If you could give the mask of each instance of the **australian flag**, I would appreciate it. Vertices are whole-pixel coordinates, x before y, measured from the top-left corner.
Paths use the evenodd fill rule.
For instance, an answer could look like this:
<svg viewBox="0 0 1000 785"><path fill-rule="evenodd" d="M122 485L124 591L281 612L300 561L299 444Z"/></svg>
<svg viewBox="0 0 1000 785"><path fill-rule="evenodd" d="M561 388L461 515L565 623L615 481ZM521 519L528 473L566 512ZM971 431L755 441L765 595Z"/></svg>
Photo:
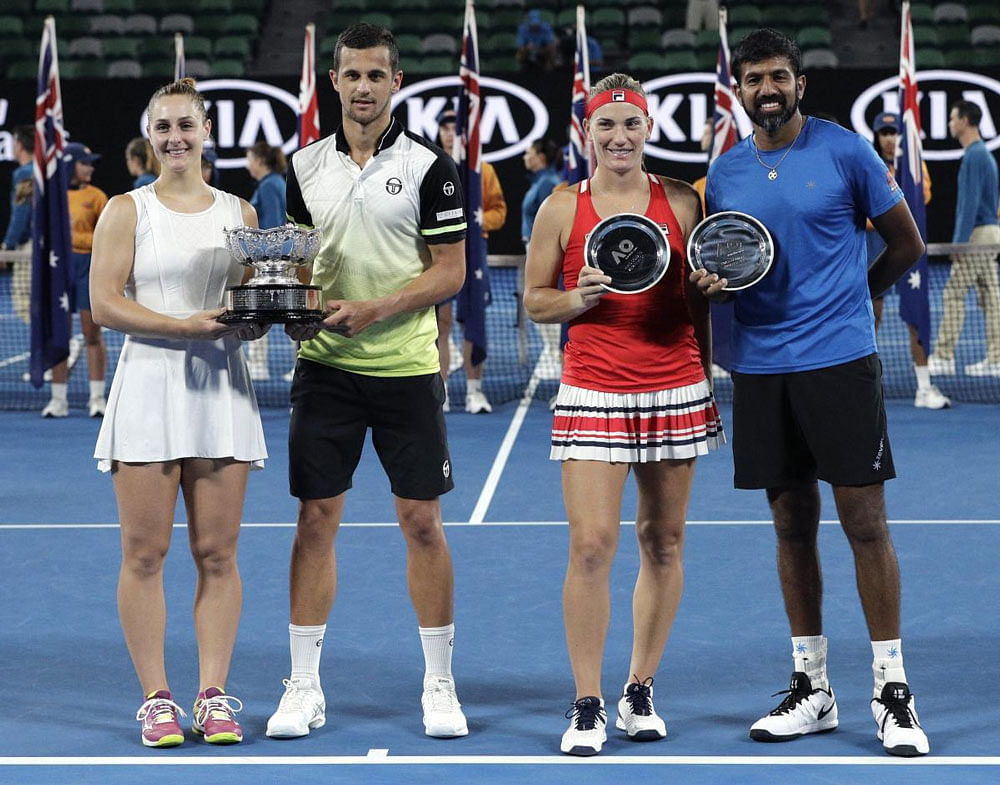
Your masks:
<svg viewBox="0 0 1000 785"><path fill-rule="evenodd" d="M574 62L574 73L570 125L570 134L566 165L566 181L571 185L588 178L590 174L590 163L583 125L587 100L590 88L589 58L588 41L585 26L585 8L581 5L576 7L576 52Z"/></svg>
<svg viewBox="0 0 1000 785"><path fill-rule="evenodd" d="M178 81L186 76L186 60L184 51L183 34L179 32L175 32L174 37L175 58L174 81Z"/></svg>
<svg viewBox="0 0 1000 785"><path fill-rule="evenodd" d="M314 23L308 23L305 30L303 61L299 89L299 147L303 147L318 140L320 136L320 131L315 72L315 27Z"/></svg>
<svg viewBox="0 0 1000 785"><path fill-rule="evenodd" d="M487 357L487 345L485 308L492 302L488 276L486 243L483 234L483 201L482 194L480 120L481 110L476 20L473 0L468 0L465 12L459 95L453 156L456 160L464 192L468 229L466 240L466 279L457 301L457 319L464 325L464 336L472 345L472 365L480 365Z"/></svg>
<svg viewBox="0 0 1000 785"><path fill-rule="evenodd" d="M32 210L32 265L30 378L34 387L42 387L44 371L67 358L70 334L68 283L71 246L70 224L67 196L68 182L61 160L66 140L63 122L54 19L48 16L44 23L40 54L35 120L35 146L33 168L34 184Z"/></svg>
<svg viewBox="0 0 1000 785"><path fill-rule="evenodd" d="M915 52L909 2L903 2L901 39L900 72L901 139L896 162L896 177L924 242L927 238L924 192L920 117L918 103L918 89L915 70ZM929 353L930 349L929 281L927 256L925 252L896 286L900 298L899 305L901 318L915 329L921 346Z"/></svg>

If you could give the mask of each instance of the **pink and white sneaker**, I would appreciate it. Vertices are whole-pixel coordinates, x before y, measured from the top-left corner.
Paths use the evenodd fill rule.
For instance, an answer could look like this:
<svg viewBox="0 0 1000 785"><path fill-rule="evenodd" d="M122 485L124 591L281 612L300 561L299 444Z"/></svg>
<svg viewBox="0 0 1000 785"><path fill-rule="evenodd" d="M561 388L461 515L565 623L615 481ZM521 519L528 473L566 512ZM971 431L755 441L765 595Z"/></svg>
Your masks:
<svg viewBox="0 0 1000 785"><path fill-rule="evenodd" d="M238 743L243 740L243 730L234 715L243 709L243 703L237 698L226 694L218 688L210 687L199 693L194 705L192 729L196 734L204 736L206 742L213 744L229 744Z"/></svg>
<svg viewBox="0 0 1000 785"><path fill-rule="evenodd" d="M167 690L160 690L149 694L136 715L136 720L142 723L141 738L143 745L149 747L170 747L182 744L185 738L178 721L178 714L186 716L180 706L173 701L171 693Z"/></svg>

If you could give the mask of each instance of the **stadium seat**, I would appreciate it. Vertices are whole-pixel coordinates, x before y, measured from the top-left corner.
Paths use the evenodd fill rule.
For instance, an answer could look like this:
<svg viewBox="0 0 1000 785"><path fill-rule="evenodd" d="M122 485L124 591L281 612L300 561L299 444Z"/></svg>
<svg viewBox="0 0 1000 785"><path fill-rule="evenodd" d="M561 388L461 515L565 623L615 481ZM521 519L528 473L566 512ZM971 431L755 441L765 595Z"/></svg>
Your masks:
<svg viewBox="0 0 1000 785"><path fill-rule="evenodd" d="M215 41L213 48L214 56L220 58L226 58L239 60L242 62L249 60L252 54L252 47L251 42L242 37L236 36L223 36Z"/></svg>
<svg viewBox="0 0 1000 785"><path fill-rule="evenodd" d="M0 48L0 63L12 63L18 60L31 58L35 53L33 44L25 39L10 38L5 40Z"/></svg>
<svg viewBox="0 0 1000 785"><path fill-rule="evenodd" d="M921 47L938 47L938 35L937 31L934 27L926 26L913 26L913 35L914 45L918 53Z"/></svg>
<svg viewBox="0 0 1000 785"><path fill-rule="evenodd" d="M656 8L651 6L639 6L628 10L626 17L630 28L651 25L660 28L663 22L663 13Z"/></svg>
<svg viewBox="0 0 1000 785"><path fill-rule="evenodd" d="M962 24L950 24L948 25L940 25L936 27L937 32L938 44L942 49L967 49L970 44L970 33L968 27Z"/></svg>
<svg viewBox="0 0 1000 785"><path fill-rule="evenodd" d="M655 52L658 54L662 48L660 42L661 34L658 26L651 26L647 28L632 29L628 34L628 42L630 51L634 53L643 52Z"/></svg>
<svg viewBox="0 0 1000 785"><path fill-rule="evenodd" d="M762 16L760 8L755 5L737 5L727 9L727 26L751 26L756 27L760 25Z"/></svg>
<svg viewBox="0 0 1000 785"><path fill-rule="evenodd" d="M38 74L38 58L29 59L16 61L7 66L5 73L6 78L13 80L18 79L26 79L37 78Z"/></svg>
<svg viewBox="0 0 1000 785"><path fill-rule="evenodd" d="M69 0L35 0L35 9L35 13L46 14L60 15L69 13Z"/></svg>
<svg viewBox="0 0 1000 785"><path fill-rule="evenodd" d="M130 78L137 79L142 77L143 71L141 64L135 60L118 60L108 63L106 74L108 78Z"/></svg>
<svg viewBox="0 0 1000 785"><path fill-rule="evenodd" d="M116 38L102 40L103 56L107 61L139 59L140 43L144 39L129 37Z"/></svg>
<svg viewBox="0 0 1000 785"><path fill-rule="evenodd" d="M1000 44L1000 25L992 25L984 24L973 28L970 35L970 41L973 46L987 46Z"/></svg>
<svg viewBox="0 0 1000 785"><path fill-rule="evenodd" d="M718 58L718 50L708 49L694 51L697 70L702 71L714 71L716 67Z"/></svg>
<svg viewBox="0 0 1000 785"><path fill-rule="evenodd" d="M231 0L197 0L198 11L205 13L233 13L233 9Z"/></svg>
<svg viewBox="0 0 1000 785"><path fill-rule="evenodd" d="M174 58L174 42L172 37L167 37L156 36L152 37L143 38L139 53L139 59L143 62Z"/></svg>
<svg viewBox="0 0 1000 785"><path fill-rule="evenodd" d="M664 70L664 59L661 55L650 52L637 52L629 56L627 64L630 71L657 71Z"/></svg>
<svg viewBox="0 0 1000 785"><path fill-rule="evenodd" d="M987 2L971 3L967 4L968 20L970 25L975 26L982 24L1000 24L1000 12L995 1L993 2Z"/></svg>
<svg viewBox="0 0 1000 785"><path fill-rule="evenodd" d="M66 56L73 59L88 59L86 58L101 59L103 56L102 41L96 37L86 36L70 40Z"/></svg>
<svg viewBox="0 0 1000 785"><path fill-rule="evenodd" d="M392 18L389 14L375 11L365 13L359 18L355 16L352 21L357 21L366 22L375 25L380 25L391 28L392 26Z"/></svg>
<svg viewBox="0 0 1000 785"><path fill-rule="evenodd" d="M659 59L659 69L664 71L673 72L677 72L694 71L698 70L698 64L693 51L687 50L674 50L665 52Z"/></svg>
<svg viewBox="0 0 1000 785"><path fill-rule="evenodd" d="M938 50L942 52L943 66L951 68L964 69L968 68L972 59L970 54L967 50L959 49L943 49L945 50Z"/></svg>
<svg viewBox="0 0 1000 785"><path fill-rule="evenodd" d="M157 31L157 23L155 18L149 14L141 13L137 13L126 18L124 24L124 33L128 35L155 35Z"/></svg>
<svg viewBox="0 0 1000 785"><path fill-rule="evenodd" d="M508 32L502 32L500 33L494 33L486 39L483 49L484 55L487 51L493 55L498 55L505 54L509 56L513 54L517 49L517 38L516 34Z"/></svg>
<svg viewBox="0 0 1000 785"><path fill-rule="evenodd" d="M19 16L25 16L31 13L33 6L32 0L6 0L3 4L4 13Z"/></svg>
<svg viewBox="0 0 1000 785"><path fill-rule="evenodd" d="M925 46L916 49L916 63L919 69L941 68L945 66L945 59L943 53L939 49Z"/></svg>
<svg viewBox="0 0 1000 785"><path fill-rule="evenodd" d="M106 66L103 61L97 60L80 60L78 61L68 60L60 62L60 78L66 79L91 78L102 78L106 76Z"/></svg>
<svg viewBox="0 0 1000 785"><path fill-rule="evenodd" d="M201 35L212 37L217 37L228 34L226 28L229 19L229 15L196 15L196 25L195 32ZM253 34L255 38L257 34Z"/></svg>
<svg viewBox="0 0 1000 785"><path fill-rule="evenodd" d="M243 61L234 59L216 59L211 64L211 75L216 77L237 78L243 77L247 71Z"/></svg>
<svg viewBox="0 0 1000 785"><path fill-rule="evenodd" d="M103 0L103 11L106 13L114 13L122 15L127 15L135 12L135 0Z"/></svg>
<svg viewBox="0 0 1000 785"><path fill-rule="evenodd" d="M595 9L592 13L588 14L587 26L589 31L599 30L604 34L611 36L621 32L625 28L626 18L624 12L618 8L603 7Z"/></svg>
<svg viewBox="0 0 1000 785"><path fill-rule="evenodd" d="M450 54L456 54L460 48L458 41L451 34L438 32L431 34L423 38L421 45L421 53L427 55Z"/></svg>
<svg viewBox="0 0 1000 785"><path fill-rule="evenodd" d="M243 35L250 36L255 38L259 33L259 29L260 25L258 20L255 16L248 14L233 14L225 19L222 25L221 32L228 35Z"/></svg>
<svg viewBox="0 0 1000 785"><path fill-rule="evenodd" d="M192 59L186 58L185 65L186 75L197 78L205 78L212 75L211 65L207 60L199 59Z"/></svg>
<svg viewBox="0 0 1000 785"><path fill-rule="evenodd" d="M443 56L426 56L415 58L410 62L408 70L412 73L431 74L444 74L457 73L458 67L458 61L454 58Z"/></svg>
<svg viewBox="0 0 1000 785"><path fill-rule="evenodd" d="M973 64L978 67L983 67L990 68L1000 66L1000 47L993 47L991 48L981 47L973 50L972 57Z"/></svg>
<svg viewBox="0 0 1000 785"><path fill-rule="evenodd" d="M566 7L557 12L555 26L559 28L568 27L575 27L576 23L576 9L573 7Z"/></svg>
<svg viewBox="0 0 1000 785"><path fill-rule="evenodd" d="M695 35L695 43L694 48L699 51L704 50L718 50L720 39L718 30L700 30Z"/></svg>
<svg viewBox="0 0 1000 785"><path fill-rule="evenodd" d="M212 40L203 36L188 36L184 38L184 52L186 58L190 58L210 60L213 54Z"/></svg>
<svg viewBox="0 0 1000 785"><path fill-rule="evenodd" d="M266 7L269 0L232 0L232 4L233 12L240 13L249 13L259 17L263 16Z"/></svg>
<svg viewBox="0 0 1000 785"><path fill-rule="evenodd" d="M937 5L933 10L932 21L936 24L968 23L968 13L964 3L948 2Z"/></svg>
<svg viewBox="0 0 1000 785"><path fill-rule="evenodd" d="M661 46L664 50L677 49L693 49L695 44L695 34L691 31L681 28L665 30L662 34L660 40Z"/></svg>
<svg viewBox="0 0 1000 785"><path fill-rule="evenodd" d="M796 36L796 40L803 52L809 49L828 49L832 47L833 43L832 36L828 28L816 26L811 26L799 30Z"/></svg>
<svg viewBox="0 0 1000 785"><path fill-rule="evenodd" d="M333 9L337 11L349 11L363 12L370 9L368 0L333 0L332 5ZM370 4L372 5L378 5L377 1Z"/></svg>
<svg viewBox="0 0 1000 785"><path fill-rule="evenodd" d="M134 0L135 10L138 13L142 13L157 16L167 14L173 11L173 4L174 0Z"/></svg>
<svg viewBox="0 0 1000 785"><path fill-rule="evenodd" d="M839 67L839 61L836 54L830 49L826 48L816 48L803 52L802 59L803 68L808 69L835 68Z"/></svg>
<svg viewBox="0 0 1000 785"><path fill-rule="evenodd" d="M165 34L172 34L178 32L188 35L194 31L194 19L189 14L173 13L162 17L159 23L159 32Z"/></svg>
<svg viewBox="0 0 1000 785"><path fill-rule="evenodd" d="M933 9L930 4L911 4L911 21L914 26L924 24L929 24L933 23Z"/></svg>
<svg viewBox="0 0 1000 785"><path fill-rule="evenodd" d="M173 59L160 59L142 63L143 72L143 76L148 78L167 79L172 79L175 72L175 63Z"/></svg>
<svg viewBox="0 0 1000 785"><path fill-rule="evenodd" d="M419 53L421 45L421 37L412 33L403 33L396 36L396 43L401 55L406 54L412 54Z"/></svg>
<svg viewBox="0 0 1000 785"><path fill-rule="evenodd" d="M113 14L101 14L90 18L90 22L89 31L92 35L104 37L119 36L125 35L126 31L126 21L124 17Z"/></svg>
<svg viewBox="0 0 1000 785"><path fill-rule="evenodd" d="M71 0L70 5L70 10L79 13L87 13L98 14L104 11L103 0ZM7 5L11 5L8 1Z"/></svg>

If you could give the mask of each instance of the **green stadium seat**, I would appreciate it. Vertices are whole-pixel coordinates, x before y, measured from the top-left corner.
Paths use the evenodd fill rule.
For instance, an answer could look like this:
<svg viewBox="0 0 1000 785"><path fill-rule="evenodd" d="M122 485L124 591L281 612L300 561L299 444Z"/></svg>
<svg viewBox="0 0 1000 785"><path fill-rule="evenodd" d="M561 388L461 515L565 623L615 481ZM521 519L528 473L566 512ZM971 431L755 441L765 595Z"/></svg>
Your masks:
<svg viewBox="0 0 1000 785"><path fill-rule="evenodd" d="M626 19L624 11L618 8L601 7L594 10L588 17L587 25L588 31L599 30L609 35L614 35L616 31L621 31L625 26Z"/></svg>
<svg viewBox="0 0 1000 785"><path fill-rule="evenodd" d="M426 56L411 59L408 69L411 73L430 74L443 74L457 73L458 69L458 59L444 56Z"/></svg>
<svg viewBox="0 0 1000 785"><path fill-rule="evenodd" d="M727 27L746 26L758 27L761 23L762 14L760 8L754 5L738 5L727 9Z"/></svg>
<svg viewBox="0 0 1000 785"><path fill-rule="evenodd" d="M69 4L69 0L35 0L35 13L59 15L66 14L70 11Z"/></svg>
<svg viewBox="0 0 1000 785"><path fill-rule="evenodd" d="M60 79L103 78L106 76L106 64L101 60L86 60L74 61L68 60L64 62L60 62Z"/></svg>
<svg viewBox="0 0 1000 785"><path fill-rule="evenodd" d="M811 26L799 30L795 40L803 51L810 49L832 48L833 43L832 36L828 28L816 26Z"/></svg>
<svg viewBox="0 0 1000 785"><path fill-rule="evenodd" d="M135 0L135 12L157 16L168 14L175 10L174 4L174 0Z"/></svg>
<svg viewBox="0 0 1000 785"><path fill-rule="evenodd" d="M374 10L374 6L384 5L388 7L388 3L381 3L376 0L368 1L370 0L334 0L331 4L333 10L338 12L345 11L363 12L367 10Z"/></svg>
<svg viewBox="0 0 1000 785"><path fill-rule="evenodd" d="M148 78L167 79L172 79L175 72L175 62L170 58L169 60L154 60L143 63L143 75Z"/></svg>
<svg viewBox="0 0 1000 785"><path fill-rule="evenodd" d="M940 68L945 67L945 59L943 53L939 49L925 46L916 49L916 63L918 68L923 69Z"/></svg>
<svg viewBox="0 0 1000 785"><path fill-rule="evenodd" d="M511 56L517 49L517 35L509 32L493 33L484 41L483 52L488 52L492 55L504 55Z"/></svg>
<svg viewBox="0 0 1000 785"><path fill-rule="evenodd" d="M128 37L112 38L103 40L103 53L104 59L109 61L120 60L138 59L141 46L143 39Z"/></svg>
<svg viewBox="0 0 1000 785"><path fill-rule="evenodd" d="M556 17L556 25L558 28L567 27L575 27L576 21L576 11L575 7L566 7L557 12Z"/></svg>
<svg viewBox="0 0 1000 785"><path fill-rule="evenodd" d="M971 3L967 4L968 17L969 25L974 26L982 24L1000 24L1000 9L998 9L996 2L987 2L985 3Z"/></svg>
<svg viewBox="0 0 1000 785"><path fill-rule="evenodd" d="M19 38L25 35L24 23L20 18L12 16L0 16L0 38Z"/></svg>
<svg viewBox="0 0 1000 785"><path fill-rule="evenodd" d="M5 0L3 4L3 11L7 14L23 17L31 13L33 9L33 0Z"/></svg>
<svg viewBox="0 0 1000 785"><path fill-rule="evenodd" d="M703 71L714 71L717 64L718 54L717 50L706 49L694 51L696 66L696 70Z"/></svg>
<svg viewBox="0 0 1000 785"><path fill-rule="evenodd" d="M662 49L660 41L661 37L661 32L657 26L641 29L631 29L628 34L628 40L629 48L633 53L644 52L654 52L659 53Z"/></svg>
<svg viewBox="0 0 1000 785"><path fill-rule="evenodd" d="M355 17L354 21L366 22L375 25L381 25L392 29L393 19L391 15L387 13L375 11L371 11L363 14L360 18Z"/></svg>
<svg viewBox="0 0 1000 785"><path fill-rule="evenodd" d="M668 51L659 57L659 70L670 72L678 72L695 71L699 70L697 59L692 51L678 50Z"/></svg>
<svg viewBox="0 0 1000 785"><path fill-rule="evenodd" d="M211 59L213 52L212 39L204 36L186 36L184 39L184 53L186 58L207 59Z"/></svg>
<svg viewBox="0 0 1000 785"><path fill-rule="evenodd" d="M421 46L421 37L412 33L404 33L396 36L396 43L401 55L407 55L419 53Z"/></svg>
<svg viewBox="0 0 1000 785"><path fill-rule="evenodd" d="M936 27L939 46L944 49L967 49L970 45L970 34L968 26L957 24L951 24L947 25L937 25Z"/></svg>
<svg viewBox="0 0 1000 785"><path fill-rule="evenodd" d="M246 72L246 68L243 60L233 59L216 59L211 64L211 75L216 77L237 78L245 76Z"/></svg>
<svg viewBox="0 0 1000 785"><path fill-rule="evenodd" d="M0 48L0 63L12 63L18 60L27 59L36 54L32 43L25 39L11 38L4 41Z"/></svg>
<svg viewBox="0 0 1000 785"><path fill-rule="evenodd" d="M155 61L161 59L168 59L174 57L174 42L172 37L160 36L141 38L142 43L139 53L139 59L142 61Z"/></svg>
<svg viewBox="0 0 1000 785"><path fill-rule="evenodd" d="M220 14L233 12L232 0L197 0L197 11L203 13L215 13Z"/></svg>
<svg viewBox="0 0 1000 785"><path fill-rule="evenodd" d="M518 70L518 65L512 55L497 55L495 56L483 57L480 64L480 73L484 75L504 74Z"/></svg>
<svg viewBox="0 0 1000 785"><path fill-rule="evenodd" d="M213 38L228 34L226 26L230 16L224 15L205 15L203 16L198 16L195 27L195 32L200 35L208 36Z"/></svg>
<svg viewBox="0 0 1000 785"><path fill-rule="evenodd" d="M913 26L913 35L914 45L918 53L921 47L938 47L938 32L934 27L928 26Z"/></svg>
<svg viewBox="0 0 1000 785"><path fill-rule="evenodd" d="M135 0L103 0L103 9L104 13L112 14L127 15L135 12Z"/></svg>
<svg viewBox="0 0 1000 785"><path fill-rule="evenodd" d="M931 5L922 3L920 4L911 4L910 10L911 16L911 21L914 26L924 24L933 24L933 9Z"/></svg>
<svg viewBox="0 0 1000 785"><path fill-rule="evenodd" d="M5 77L12 80L21 79L30 79L37 78L38 74L38 58L29 59L16 61L7 66L5 73Z"/></svg>
<svg viewBox="0 0 1000 785"><path fill-rule="evenodd" d="M263 15L269 0L232 0L232 6L233 12L240 13L249 13L259 17Z"/></svg>
<svg viewBox="0 0 1000 785"><path fill-rule="evenodd" d="M696 33L695 38L695 44L694 48L697 50L706 50L704 49L718 50L720 38L718 30L701 30Z"/></svg>
<svg viewBox="0 0 1000 785"><path fill-rule="evenodd" d="M977 67L985 68L1000 67L1000 47L995 47L989 48L983 46L972 51L972 62Z"/></svg>
<svg viewBox="0 0 1000 785"><path fill-rule="evenodd" d="M250 41L245 38L237 36L223 36L215 41L212 50L215 57L239 60L242 62L249 60L252 54L252 45Z"/></svg>

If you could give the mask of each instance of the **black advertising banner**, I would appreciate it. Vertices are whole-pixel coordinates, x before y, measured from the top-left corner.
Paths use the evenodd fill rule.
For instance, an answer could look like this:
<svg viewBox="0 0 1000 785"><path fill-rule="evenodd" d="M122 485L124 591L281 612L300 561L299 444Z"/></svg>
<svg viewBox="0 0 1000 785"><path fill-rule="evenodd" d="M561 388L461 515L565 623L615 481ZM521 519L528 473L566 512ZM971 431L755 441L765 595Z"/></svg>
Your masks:
<svg viewBox="0 0 1000 785"><path fill-rule="evenodd" d="M483 101L481 134L485 159L495 165L510 208L506 226L490 236L490 253L521 253L519 204L528 185L521 156L530 142L545 135L565 145L569 119L572 76L568 70L535 75L519 74L481 78ZM248 198L256 185L245 169L245 149L262 139L289 152L295 150L298 78L290 76L256 79L205 79L199 85L206 97L218 154L222 189ZM956 180L961 147L947 135L949 105L960 99L975 101L985 110L981 133L990 151L1000 147L1000 69L977 72L938 69L918 72L924 152L933 183L932 199L928 207L928 236L932 242L950 241L954 213ZM72 140L82 142L103 156L94 174L93 183L113 196L132 187L123 156L126 143L144 132L146 103L160 80L116 80L74 80L63 82L64 122ZM706 156L698 148L705 118L712 112L713 72L679 74L639 74L647 92L655 129L647 147L647 166L651 171L689 181L704 176ZM810 72L802 105L805 114L822 114L871 139L871 122L878 112L897 109L897 75L880 70L844 69ZM435 116L457 94L458 74L409 80L404 74L403 88L394 98L394 113L409 129L433 139L436 133ZM33 122L35 94L33 80L0 82L0 226L7 226L10 176L14 167L12 131L16 125ZM325 70L318 75L321 131L328 135L339 123L339 104Z"/></svg>

